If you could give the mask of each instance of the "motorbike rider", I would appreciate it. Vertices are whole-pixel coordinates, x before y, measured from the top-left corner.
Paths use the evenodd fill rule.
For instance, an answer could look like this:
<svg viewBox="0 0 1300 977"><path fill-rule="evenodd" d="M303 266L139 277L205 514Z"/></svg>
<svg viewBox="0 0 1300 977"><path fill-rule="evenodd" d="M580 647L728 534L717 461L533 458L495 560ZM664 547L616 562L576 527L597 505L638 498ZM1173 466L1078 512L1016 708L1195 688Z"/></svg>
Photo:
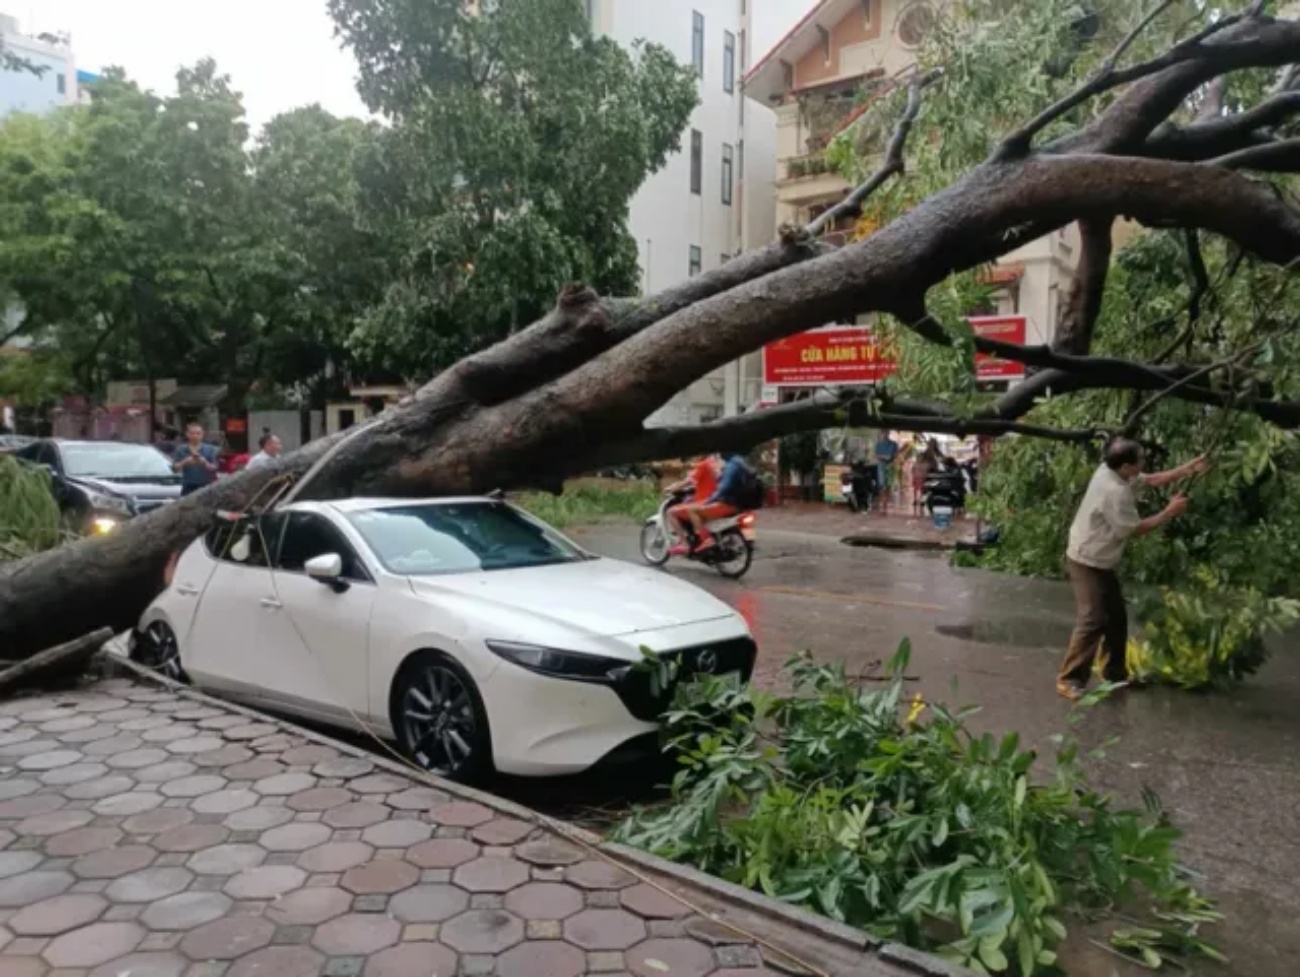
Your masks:
<svg viewBox="0 0 1300 977"><path fill-rule="evenodd" d="M687 512L690 502L707 499L717 490L719 465L717 455L704 455L699 458L693 467L689 476L667 487L665 491L669 496L690 491L690 499L668 509L667 516L669 528L679 540L685 541L688 536L688 516ZM684 555L689 549L683 541L673 548L678 551L675 555Z"/></svg>
<svg viewBox="0 0 1300 977"><path fill-rule="evenodd" d="M724 455L724 466L716 490L702 502L693 503L685 507L687 516L698 542L695 552L700 553L718 544L706 527L706 523L729 517L739 512L738 496L747 468L744 456L734 453Z"/></svg>

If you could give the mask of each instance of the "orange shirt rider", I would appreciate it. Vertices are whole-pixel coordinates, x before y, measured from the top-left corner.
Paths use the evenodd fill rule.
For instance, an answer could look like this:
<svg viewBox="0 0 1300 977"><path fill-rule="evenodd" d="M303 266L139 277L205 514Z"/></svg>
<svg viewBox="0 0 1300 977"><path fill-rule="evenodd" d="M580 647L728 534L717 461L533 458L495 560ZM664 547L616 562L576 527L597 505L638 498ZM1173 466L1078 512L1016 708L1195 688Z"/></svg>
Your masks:
<svg viewBox="0 0 1300 977"><path fill-rule="evenodd" d="M697 462L688 478L669 487L668 492L677 492L689 487L691 491L691 498L681 504L671 507L668 512L670 528L676 531L679 536L685 534L688 521L686 510L691 504L703 503L713 496L717 489L719 477L719 468L716 456L704 456Z"/></svg>

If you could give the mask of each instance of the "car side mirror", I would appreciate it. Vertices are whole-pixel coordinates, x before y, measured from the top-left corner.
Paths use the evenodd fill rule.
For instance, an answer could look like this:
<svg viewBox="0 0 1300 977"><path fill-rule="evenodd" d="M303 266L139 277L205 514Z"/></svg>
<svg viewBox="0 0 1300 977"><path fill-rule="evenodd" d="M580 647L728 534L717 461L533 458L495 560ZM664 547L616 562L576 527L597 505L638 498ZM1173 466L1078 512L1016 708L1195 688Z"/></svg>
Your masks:
<svg viewBox="0 0 1300 977"><path fill-rule="evenodd" d="M342 581L343 565L342 557L335 553L329 553L310 558L303 566L308 576L337 590L347 589L347 585Z"/></svg>

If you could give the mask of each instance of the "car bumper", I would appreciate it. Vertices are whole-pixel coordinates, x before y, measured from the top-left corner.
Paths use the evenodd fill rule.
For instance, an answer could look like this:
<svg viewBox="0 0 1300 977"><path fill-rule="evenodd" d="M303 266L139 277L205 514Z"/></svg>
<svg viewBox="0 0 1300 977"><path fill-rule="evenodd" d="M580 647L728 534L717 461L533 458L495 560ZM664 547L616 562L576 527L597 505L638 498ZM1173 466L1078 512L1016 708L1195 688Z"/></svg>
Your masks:
<svg viewBox="0 0 1300 977"><path fill-rule="evenodd" d="M631 666L615 671L607 681L582 681L535 673L512 663L503 663L485 684L483 695L491 732L495 767L502 773L526 776L548 776L578 773L607 760L621 759L637 740L635 753L644 753L646 739L659 731L659 717L671 702L673 690L652 691L649 672ZM661 657L678 661L678 680L696 674L736 674L743 683L751 679L757 648L749 634L736 634L733 623L725 637L697 633L690 636L688 645L672 645L688 634L684 629L635 636L646 647Z"/></svg>

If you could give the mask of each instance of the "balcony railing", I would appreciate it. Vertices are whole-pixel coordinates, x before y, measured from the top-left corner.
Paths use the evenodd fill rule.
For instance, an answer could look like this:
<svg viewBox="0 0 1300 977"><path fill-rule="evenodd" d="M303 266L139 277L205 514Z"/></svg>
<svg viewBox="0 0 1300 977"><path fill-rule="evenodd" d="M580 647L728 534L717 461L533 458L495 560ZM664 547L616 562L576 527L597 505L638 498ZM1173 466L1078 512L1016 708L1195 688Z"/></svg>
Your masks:
<svg viewBox="0 0 1300 977"><path fill-rule="evenodd" d="M793 157L784 161L784 179L796 179L821 175L834 172L833 168L822 153Z"/></svg>

